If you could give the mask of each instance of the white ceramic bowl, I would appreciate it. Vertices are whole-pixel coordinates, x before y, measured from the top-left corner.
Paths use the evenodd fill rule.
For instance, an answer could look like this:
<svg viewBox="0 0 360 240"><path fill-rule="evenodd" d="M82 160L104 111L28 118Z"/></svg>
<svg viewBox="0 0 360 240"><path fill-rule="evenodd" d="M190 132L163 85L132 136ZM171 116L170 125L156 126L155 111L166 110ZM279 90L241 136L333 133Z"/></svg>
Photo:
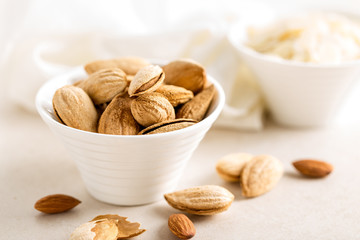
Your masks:
<svg viewBox="0 0 360 240"><path fill-rule="evenodd" d="M69 127L57 121L52 108L52 98L56 89L86 77L86 73L81 66L70 72L54 78L43 85L38 92L36 98L36 107L41 117L55 134L61 139L69 154L76 164L87 189L92 196L101 201L118 205L136 205L150 203L161 199L164 193L174 190L187 162L198 145L219 115L225 103L225 97L222 87L209 75L208 80L216 87L216 94L205 119L195 125L176 131L160 134L137 136L108 135L88 132Z"/></svg>
<svg viewBox="0 0 360 240"><path fill-rule="evenodd" d="M255 22L259 20L255 18L252 20L243 22L233 27L230 31L228 36L230 42L237 51L242 59L252 71L256 77L263 92L267 104L271 114L275 121L286 126L297 127L315 127L324 126L332 123L351 87L355 82L360 80L360 60L346 62L339 64L327 64L305 63L281 59L259 53L245 45L247 38L246 30L250 26L264 25ZM286 15L291 15L288 11Z"/></svg>

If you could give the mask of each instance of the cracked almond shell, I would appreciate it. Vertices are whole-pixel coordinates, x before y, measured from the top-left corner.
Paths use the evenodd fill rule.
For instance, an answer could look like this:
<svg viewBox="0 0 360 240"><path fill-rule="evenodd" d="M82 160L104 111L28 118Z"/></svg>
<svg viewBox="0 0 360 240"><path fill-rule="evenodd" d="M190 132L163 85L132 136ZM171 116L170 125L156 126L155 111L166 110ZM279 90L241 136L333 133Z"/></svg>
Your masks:
<svg viewBox="0 0 360 240"><path fill-rule="evenodd" d="M141 69L140 69L131 81L129 86L128 91L130 97L137 96L150 92L154 92L156 89L160 87L164 80L164 73L162 68L156 65L149 65L145 67Z"/></svg>
<svg viewBox="0 0 360 240"><path fill-rule="evenodd" d="M100 215L91 220L92 221L100 220L103 219L112 220L116 221L116 223L118 230L117 239L125 239L134 237L139 235L146 231L145 229L140 229L140 223L136 222L131 222L127 221L127 217L123 217L118 215L108 214L106 215Z"/></svg>
<svg viewBox="0 0 360 240"><path fill-rule="evenodd" d="M164 121L157 124L152 125L144 129L137 134L140 135L145 135L161 133L169 132L182 129L193 125L197 123L197 121L190 119L173 119L175 120Z"/></svg>
<svg viewBox="0 0 360 240"><path fill-rule="evenodd" d="M245 165L241 174L241 179L240 183L242 188L242 195L246 197L255 197L263 194L269 191L274 188L282 176L283 174L283 166L281 162L277 159L269 155L260 155L255 157Z"/></svg>
<svg viewBox="0 0 360 240"><path fill-rule="evenodd" d="M227 210L230 206L234 199L234 195L229 191L221 186L211 185L207 185L203 186L199 186L186 189L163 195L165 199L169 205L176 209L187 212L192 214L201 215L212 215L220 213Z"/></svg>
<svg viewBox="0 0 360 240"><path fill-rule="evenodd" d="M96 220L85 223L76 228L72 233L69 240L116 240L118 234L117 221L110 219L99 219L101 220Z"/></svg>
<svg viewBox="0 0 360 240"><path fill-rule="evenodd" d="M70 85L66 85L58 89L55 93L53 97L53 106L54 112L56 116L61 122L70 127L86 131L96 132L97 122L98 118L98 114L96 109L92 101L89 97L84 90L78 87Z"/></svg>

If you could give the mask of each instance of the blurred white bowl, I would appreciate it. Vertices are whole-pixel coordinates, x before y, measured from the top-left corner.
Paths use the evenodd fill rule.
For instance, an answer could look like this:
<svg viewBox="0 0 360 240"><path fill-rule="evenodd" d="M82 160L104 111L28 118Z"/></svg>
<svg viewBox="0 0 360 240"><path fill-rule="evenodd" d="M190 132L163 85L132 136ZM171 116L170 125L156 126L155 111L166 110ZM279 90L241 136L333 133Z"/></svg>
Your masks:
<svg viewBox="0 0 360 240"><path fill-rule="evenodd" d="M265 21L254 18L238 24L231 29L228 36L230 42L237 51L242 59L252 71L256 77L263 92L266 102L271 114L275 121L286 126L297 127L318 127L327 125L333 122L335 115L340 109L341 105L347 96L348 91L355 81L359 81L360 75L360 60L351 61L338 64L328 64L306 63L286 60L259 53L245 45L247 38L247 27L252 26L263 25ZM285 11L287 16L291 15L291 12Z"/></svg>
<svg viewBox="0 0 360 240"><path fill-rule="evenodd" d="M58 122L53 112L52 103L53 95L58 88L84 78L87 76L83 68L79 67L70 72L55 78L45 83L38 92L36 98L36 107L41 117L55 134L61 139L69 154L75 162L87 189L92 196L101 201L119 205L136 205L149 203L162 199L163 194L174 190L187 162L198 145L221 112L225 102L224 92L219 84L209 75L208 80L216 87L216 94L205 119L195 125L176 131L159 134L139 136L108 135L88 132L72 128Z"/></svg>

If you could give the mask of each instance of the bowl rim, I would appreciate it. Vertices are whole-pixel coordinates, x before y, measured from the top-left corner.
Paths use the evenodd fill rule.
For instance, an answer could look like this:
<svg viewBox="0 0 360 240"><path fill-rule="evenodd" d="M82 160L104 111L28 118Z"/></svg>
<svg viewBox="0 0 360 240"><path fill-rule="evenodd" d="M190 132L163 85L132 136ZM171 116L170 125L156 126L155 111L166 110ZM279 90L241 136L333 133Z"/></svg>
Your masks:
<svg viewBox="0 0 360 240"><path fill-rule="evenodd" d="M337 69L360 66L360 58L358 59L345 61L338 63L322 63L304 62L292 60L284 59L283 58L265 54L260 53L245 44L247 43L239 37L239 32L244 31L246 35L246 30L251 24L244 24L244 21L240 20L231 26L227 34L227 38L231 45L240 52L256 59L273 63L282 64L286 66L304 68L310 68L317 69L330 68ZM328 13L333 13L341 15L352 18L354 15L354 13L335 10L331 10L322 10L323 12ZM310 8L308 9L303 9L292 11L295 13L301 14L305 14L314 11L322 11L316 8ZM360 15L355 15L356 17L360 19Z"/></svg>
<svg viewBox="0 0 360 240"><path fill-rule="evenodd" d="M223 89L219 82L209 74L206 74L207 80L215 86L216 92L218 96L218 102L213 111L202 120L195 124L191 126L181 129L174 131L162 133L145 135L116 135L99 133L95 132L91 132L70 127L57 121L51 117L49 112L43 107L42 103L43 95L54 82L64 81L64 78L78 77L87 73L84 70L83 66L78 66L59 75L55 76L47 81L41 86L37 92L35 102L36 108L39 114L43 119L47 121L52 123L56 125L56 127L62 128L72 132L76 134L83 134L96 137L102 138L127 139L148 139L163 138L167 136L173 136L193 131L198 128L206 127L207 125L211 126L215 121L220 114L225 104L225 94Z"/></svg>

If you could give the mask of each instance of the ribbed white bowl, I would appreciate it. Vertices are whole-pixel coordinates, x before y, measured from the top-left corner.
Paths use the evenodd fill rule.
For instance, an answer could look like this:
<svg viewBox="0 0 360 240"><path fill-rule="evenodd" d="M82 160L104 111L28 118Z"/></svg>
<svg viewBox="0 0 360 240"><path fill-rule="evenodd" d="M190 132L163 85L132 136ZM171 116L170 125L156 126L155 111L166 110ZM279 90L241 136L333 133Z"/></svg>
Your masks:
<svg viewBox="0 0 360 240"><path fill-rule="evenodd" d="M178 181L188 160L206 133L219 115L225 103L225 97L222 88L210 75L207 80L213 83L217 91L206 118L193 126L180 130L167 133L141 136L130 136L110 135L87 132L65 126L57 121L52 108L52 98L54 93L59 87L69 84L86 77L83 67L79 67L72 71L46 82L37 93L36 106L41 117L55 134L61 139L69 154L75 162L79 170L83 180L90 194L100 201L120 205L136 205L149 203L161 199L164 193L171 191L175 188Z"/></svg>

